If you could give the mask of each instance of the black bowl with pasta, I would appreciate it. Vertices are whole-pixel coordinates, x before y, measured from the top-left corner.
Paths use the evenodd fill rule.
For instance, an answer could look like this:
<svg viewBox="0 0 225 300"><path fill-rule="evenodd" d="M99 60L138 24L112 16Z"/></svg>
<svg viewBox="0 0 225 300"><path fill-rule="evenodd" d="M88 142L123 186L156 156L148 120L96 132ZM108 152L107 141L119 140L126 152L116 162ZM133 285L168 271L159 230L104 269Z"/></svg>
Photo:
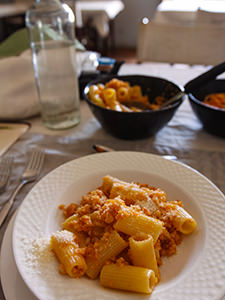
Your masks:
<svg viewBox="0 0 225 300"><path fill-rule="evenodd" d="M219 79L221 80L214 80L203 86L188 95L189 101L193 110L193 111L203 126L203 129L209 133L217 136L225 138L225 107L224 109L214 106L208 105L203 102L206 98L213 94L213 97L218 95L214 94L220 94L223 98L223 104L225 97L225 80Z"/></svg>
<svg viewBox="0 0 225 300"><path fill-rule="evenodd" d="M150 104L154 104L156 98L160 97L166 100L183 90L183 88L170 81L161 78L149 76L136 75L118 76L106 76L90 82L84 89L84 97L95 117L106 131L113 136L123 139L137 139L146 138L155 135L160 130L169 122L184 99L184 97L182 97L174 103L166 107L160 109L137 111L127 112L129 111L119 111L99 106L91 101L90 96L90 90L91 86L101 84L107 84L111 79L116 79L128 82L131 87L136 86L140 86L143 97L147 96Z"/></svg>

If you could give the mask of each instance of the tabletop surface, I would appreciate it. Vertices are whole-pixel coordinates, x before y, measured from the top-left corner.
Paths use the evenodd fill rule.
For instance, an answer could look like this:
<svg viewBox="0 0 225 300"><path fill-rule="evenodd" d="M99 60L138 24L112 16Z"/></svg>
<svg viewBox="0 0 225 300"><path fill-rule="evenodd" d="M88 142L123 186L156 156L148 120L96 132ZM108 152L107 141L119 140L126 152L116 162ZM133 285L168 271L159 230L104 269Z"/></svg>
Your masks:
<svg viewBox="0 0 225 300"><path fill-rule="evenodd" d="M81 121L79 125L73 128L62 131L51 131L43 126L39 117L26 120L31 124L30 130L23 135L6 153L14 156L14 166L10 183L5 193L0 196L0 205L6 201L16 185L18 178L22 172L26 159L26 154L29 148L36 145L43 147L48 157L41 176L43 176L55 168L63 163L76 158L93 153L92 144L99 144L114 148L116 150L138 151L163 155L175 155L177 160L189 165L203 174L211 180L225 193L225 139L210 135L202 129L202 126L193 113L187 99L185 99L173 118L159 133L152 137L146 139L130 141L118 139L111 136L104 131L92 114L85 101L81 101ZM180 85L183 85L209 68L205 66L174 65L155 63L146 63L142 64L124 64L120 71L120 75L129 74L140 74L157 76L166 78ZM18 196L14 206L0 232L0 242L2 241L3 235L9 221L15 211L34 183L25 186ZM0 299L4 300L3 293L0 288Z"/></svg>

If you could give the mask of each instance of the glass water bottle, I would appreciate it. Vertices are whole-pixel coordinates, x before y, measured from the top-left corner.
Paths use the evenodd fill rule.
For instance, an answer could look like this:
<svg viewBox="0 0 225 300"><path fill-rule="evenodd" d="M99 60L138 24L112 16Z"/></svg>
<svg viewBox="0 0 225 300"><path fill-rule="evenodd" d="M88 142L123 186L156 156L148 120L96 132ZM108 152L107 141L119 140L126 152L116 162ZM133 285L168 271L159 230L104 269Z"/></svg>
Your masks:
<svg viewBox="0 0 225 300"><path fill-rule="evenodd" d="M29 33L30 45L32 50L33 64L36 82L40 103L42 120L46 127L53 129L63 129L71 127L79 123L80 119L79 96L78 83L76 71L75 32L74 16L73 12L68 5L60 3L58 0L36 0L26 14L26 25Z"/></svg>

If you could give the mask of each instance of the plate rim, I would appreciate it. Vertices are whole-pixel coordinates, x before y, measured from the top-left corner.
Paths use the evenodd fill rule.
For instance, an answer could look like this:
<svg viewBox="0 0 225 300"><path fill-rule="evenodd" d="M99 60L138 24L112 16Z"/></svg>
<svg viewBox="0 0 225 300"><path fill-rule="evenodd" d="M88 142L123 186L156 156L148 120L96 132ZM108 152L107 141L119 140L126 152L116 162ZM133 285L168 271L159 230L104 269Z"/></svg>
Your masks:
<svg viewBox="0 0 225 300"><path fill-rule="evenodd" d="M32 293L28 287L23 280L18 270L14 259L12 245L12 236L13 226L17 210L12 216L6 228L2 241L0 252L0 265L1 267L0 280L2 287L2 293L6 300L39 300ZM15 293L16 286L13 286L13 291L11 291L12 287L10 283L10 279L12 279L11 275L13 275L14 279L13 283L17 282L16 283L20 290L20 296L18 299L18 292L16 295ZM21 296L21 290L23 295L29 293L29 299L24 297L24 295ZM11 254L12 251L12 256L7 254L9 253ZM6 266L3 269L2 266ZM10 270L9 268L10 265Z"/></svg>

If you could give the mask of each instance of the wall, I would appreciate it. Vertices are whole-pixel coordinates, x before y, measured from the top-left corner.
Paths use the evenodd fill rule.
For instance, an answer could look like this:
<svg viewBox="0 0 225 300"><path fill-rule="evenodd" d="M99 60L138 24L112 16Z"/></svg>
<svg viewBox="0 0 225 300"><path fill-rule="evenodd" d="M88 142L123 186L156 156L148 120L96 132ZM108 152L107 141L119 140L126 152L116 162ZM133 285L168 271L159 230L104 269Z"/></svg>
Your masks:
<svg viewBox="0 0 225 300"><path fill-rule="evenodd" d="M153 16L157 6L161 1L159 0L123 0L125 7L124 11L121 12L116 18L114 22L115 42L117 47L126 47L135 48L137 43L138 29L139 23L143 17L147 17L151 19Z"/></svg>

